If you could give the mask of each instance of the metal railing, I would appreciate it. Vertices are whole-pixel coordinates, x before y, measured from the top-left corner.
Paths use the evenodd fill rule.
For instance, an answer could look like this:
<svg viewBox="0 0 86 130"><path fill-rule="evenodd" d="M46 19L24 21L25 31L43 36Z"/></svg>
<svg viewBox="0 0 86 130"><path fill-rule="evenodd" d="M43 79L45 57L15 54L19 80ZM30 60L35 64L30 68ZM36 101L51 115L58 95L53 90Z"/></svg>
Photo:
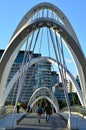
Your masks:
<svg viewBox="0 0 86 130"><path fill-rule="evenodd" d="M86 107L78 106L70 106L70 110L71 112L75 112L81 114L82 116L86 116ZM68 111L68 108L67 107L63 107L65 108L61 109L61 112Z"/></svg>
<svg viewBox="0 0 86 130"><path fill-rule="evenodd" d="M14 112L14 106L10 105L9 106L5 106L1 108L0 109L0 117L2 117L8 114L10 114ZM25 111L21 106L20 111L20 113L25 112Z"/></svg>

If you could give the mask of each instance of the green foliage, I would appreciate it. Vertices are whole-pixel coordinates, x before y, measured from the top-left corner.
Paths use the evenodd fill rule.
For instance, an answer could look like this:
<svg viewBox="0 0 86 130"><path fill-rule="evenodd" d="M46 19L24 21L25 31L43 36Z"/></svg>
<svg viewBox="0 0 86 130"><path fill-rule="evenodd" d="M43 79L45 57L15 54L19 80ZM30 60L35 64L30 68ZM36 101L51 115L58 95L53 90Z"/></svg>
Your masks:
<svg viewBox="0 0 86 130"><path fill-rule="evenodd" d="M59 105L59 109L61 110L63 108L67 106L66 101L58 101Z"/></svg>
<svg viewBox="0 0 86 130"><path fill-rule="evenodd" d="M73 93L73 97L71 98L70 103L71 107L73 105L81 105L78 97L76 93Z"/></svg>

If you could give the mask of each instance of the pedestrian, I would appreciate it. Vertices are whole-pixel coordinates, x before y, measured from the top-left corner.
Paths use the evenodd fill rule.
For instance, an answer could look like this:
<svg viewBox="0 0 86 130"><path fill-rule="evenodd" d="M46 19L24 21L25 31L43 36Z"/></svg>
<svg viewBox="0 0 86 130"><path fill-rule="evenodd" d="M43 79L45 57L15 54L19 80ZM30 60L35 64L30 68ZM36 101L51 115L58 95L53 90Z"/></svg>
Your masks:
<svg viewBox="0 0 86 130"><path fill-rule="evenodd" d="M21 103L19 101L17 104L17 113L19 113L21 105Z"/></svg>
<svg viewBox="0 0 86 130"><path fill-rule="evenodd" d="M45 106L44 110L45 114L45 119L47 123L49 122L51 114L52 114L52 108L50 103L47 103Z"/></svg>
<svg viewBox="0 0 86 130"><path fill-rule="evenodd" d="M41 115L43 112L42 108L38 103L37 109L36 107L36 112L38 117L38 121L40 124Z"/></svg>

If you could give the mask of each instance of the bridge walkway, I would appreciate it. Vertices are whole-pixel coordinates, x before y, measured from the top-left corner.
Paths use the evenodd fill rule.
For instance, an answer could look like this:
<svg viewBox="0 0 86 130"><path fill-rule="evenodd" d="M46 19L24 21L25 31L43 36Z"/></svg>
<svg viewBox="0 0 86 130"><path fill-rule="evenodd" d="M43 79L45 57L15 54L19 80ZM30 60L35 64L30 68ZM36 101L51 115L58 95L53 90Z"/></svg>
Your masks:
<svg viewBox="0 0 86 130"><path fill-rule="evenodd" d="M48 124L45 120L45 118L44 113L41 117L41 121L42 122L38 123L37 116L35 113L31 113L31 114L26 115L16 126L15 130L68 130L67 126L66 122L67 123L65 119L63 118L61 118L63 117L57 114L54 114L52 115L49 123Z"/></svg>

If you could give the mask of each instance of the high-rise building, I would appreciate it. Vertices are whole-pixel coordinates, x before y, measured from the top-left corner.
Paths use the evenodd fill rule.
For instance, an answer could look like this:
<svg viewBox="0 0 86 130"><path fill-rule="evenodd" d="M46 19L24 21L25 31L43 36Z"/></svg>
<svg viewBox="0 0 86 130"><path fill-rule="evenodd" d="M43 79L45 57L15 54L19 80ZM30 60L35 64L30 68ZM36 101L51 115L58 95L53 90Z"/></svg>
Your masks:
<svg viewBox="0 0 86 130"><path fill-rule="evenodd" d="M54 85L59 83L59 73L58 75L56 71L51 71L51 87L56 86Z"/></svg>
<svg viewBox="0 0 86 130"><path fill-rule="evenodd" d="M67 89L68 93L75 93L76 91L72 83L68 78L67 81Z"/></svg>
<svg viewBox="0 0 86 130"><path fill-rule="evenodd" d="M65 101L65 99L64 90L61 82L59 82L53 86L53 91L55 96L58 101Z"/></svg>
<svg viewBox="0 0 86 130"><path fill-rule="evenodd" d="M32 94L34 89L35 83L35 70L36 72L35 67L36 66L35 64L33 65L29 68L28 68L25 79L21 92L19 101L20 100L23 102L28 102L28 101ZM8 78L6 85L7 86L9 82L17 71L19 70L23 61L25 52L24 51L20 51L13 64L10 72ZM9 94L7 98L6 102L15 102L17 93L18 91L18 80L14 85ZM33 59L34 58L38 58L36 57L41 56L41 54L32 54L32 52L29 53L33 55L31 55ZM0 59L2 55L3 54L4 50L0 50ZM29 58L26 60L29 61Z"/></svg>
<svg viewBox="0 0 86 130"><path fill-rule="evenodd" d="M51 63L46 60L43 60L41 61L37 63L36 63L29 68L28 68L25 79L24 84L23 84L19 100L22 102L28 102L31 96L36 89L40 87L46 87L51 88ZM24 51L20 51L13 64L10 72L8 78L7 83L6 87L13 76L20 68L23 61L24 56L25 52ZM6 103L11 102L13 102L11 103L15 102L17 93L18 91L18 81L17 81L12 88L10 93L9 94L7 98ZM32 52L30 52L31 54L32 59L41 56L41 54L32 54ZM1 57L4 51L5 50L0 50L0 57ZM28 60L29 62L29 57Z"/></svg>
<svg viewBox="0 0 86 130"><path fill-rule="evenodd" d="M43 60L39 62L36 64L36 70L35 74L36 86L35 84L36 89L42 87L46 87L50 88L51 84L51 63L50 62L46 60Z"/></svg>

